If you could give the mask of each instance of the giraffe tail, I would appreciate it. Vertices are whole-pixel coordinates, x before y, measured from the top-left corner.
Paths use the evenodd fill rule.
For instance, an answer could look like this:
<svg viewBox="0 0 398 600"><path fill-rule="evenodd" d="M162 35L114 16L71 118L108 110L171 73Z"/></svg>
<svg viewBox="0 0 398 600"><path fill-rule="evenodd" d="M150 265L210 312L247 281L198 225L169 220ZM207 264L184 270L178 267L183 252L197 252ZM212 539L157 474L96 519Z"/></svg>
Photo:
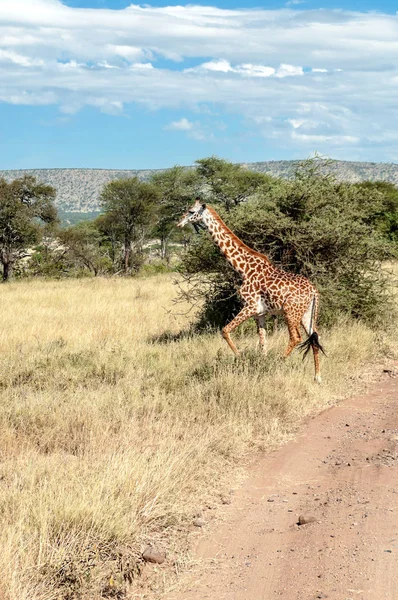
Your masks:
<svg viewBox="0 0 398 600"><path fill-rule="evenodd" d="M315 331L308 337L309 338L300 344L299 343L298 349L303 352L303 360L307 355L311 348L320 350L326 357L326 354L322 346L319 341L318 333Z"/></svg>

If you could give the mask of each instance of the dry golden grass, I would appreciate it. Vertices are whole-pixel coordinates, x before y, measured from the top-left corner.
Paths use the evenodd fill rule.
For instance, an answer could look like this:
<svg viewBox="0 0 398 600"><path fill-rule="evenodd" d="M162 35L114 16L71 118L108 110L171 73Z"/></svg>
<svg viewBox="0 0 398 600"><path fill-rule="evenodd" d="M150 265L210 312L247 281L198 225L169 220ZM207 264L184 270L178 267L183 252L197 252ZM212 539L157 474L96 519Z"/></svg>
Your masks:
<svg viewBox="0 0 398 600"><path fill-rule="evenodd" d="M0 598L6 600L47 600L80 598L135 597L135 576L140 565L139 553L149 541L166 544L179 524L189 523L200 508L207 494L220 490L233 470L233 461L247 451L277 443L291 433L303 416L345 392L364 364L386 352L388 341L360 324L343 323L321 338L329 354L323 365L324 386L314 385L312 360L303 363L299 354L284 362L279 358L288 339L285 329L270 337L270 354L265 358L257 353L255 333L239 337L239 346L247 349L237 361L219 335L188 336L172 342L172 336L189 326L189 316L173 316L167 312L175 292L169 276L159 276L144 280L85 280L13 283L1 288L2 313L0 339Z"/></svg>

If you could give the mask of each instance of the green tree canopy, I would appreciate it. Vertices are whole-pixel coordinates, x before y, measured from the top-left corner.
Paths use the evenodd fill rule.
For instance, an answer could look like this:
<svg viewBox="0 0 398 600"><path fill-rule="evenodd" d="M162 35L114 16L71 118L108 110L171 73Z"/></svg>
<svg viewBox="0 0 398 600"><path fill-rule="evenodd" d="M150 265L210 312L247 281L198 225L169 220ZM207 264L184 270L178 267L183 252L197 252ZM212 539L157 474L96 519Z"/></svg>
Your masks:
<svg viewBox="0 0 398 600"><path fill-rule="evenodd" d="M54 188L39 182L33 176L25 176L9 183L4 179L0 179L0 260L3 270L3 281L7 281L16 262L26 254L27 249L41 239L46 226L53 224L57 221L57 212L53 203L55 198L56 192Z"/></svg>
<svg viewBox="0 0 398 600"><path fill-rule="evenodd" d="M202 181L204 191L210 202L221 204L229 211L235 206L246 200L262 187L268 187L273 178L265 174L252 171L238 164L234 164L214 156L197 160L195 164L197 165L197 172Z"/></svg>
<svg viewBox="0 0 398 600"><path fill-rule="evenodd" d="M137 177L113 181L104 186L101 196L101 201L105 214L108 227L112 222L113 232L123 247L123 268L126 274L133 266L132 261L134 255L142 253L142 246L153 223L155 214L156 204L159 198L159 191L153 184L140 181Z"/></svg>
<svg viewBox="0 0 398 600"><path fill-rule="evenodd" d="M172 168L156 174L152 177L151 182L158 189L159 195L159 205L157 213L157 221L154 230L154 235L160 238L161 246L161 258L164 259L168 257L168 243L173 234L181 237L181 231L176 229L176 223L181 215L193 201L199 191L200 181L200 177L195 169L188 169L178 166Z"/></svg>

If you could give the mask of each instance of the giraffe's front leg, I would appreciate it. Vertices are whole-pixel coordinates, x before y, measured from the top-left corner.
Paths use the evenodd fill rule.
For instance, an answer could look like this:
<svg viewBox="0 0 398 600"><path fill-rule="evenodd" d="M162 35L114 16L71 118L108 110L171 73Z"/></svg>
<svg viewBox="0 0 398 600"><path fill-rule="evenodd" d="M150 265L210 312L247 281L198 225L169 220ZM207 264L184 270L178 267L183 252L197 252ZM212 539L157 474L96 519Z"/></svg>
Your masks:
<svg viewBox="0 0 398 600"><path fill-rule="evenodd" d="M238 350L236 346L232 340L230 335L234 329L249 318L255 316L257 312L257 305L247 305L241 310L235 318L222 329L222 334L224 338L236 356L239 354Z"/></svg>
<svg viewBox="0 0 398 600"><path fill-rule="evenodd" d="M267 343L265 329L265 317L264 315L260 315L256 317L257 326L257 330L259 337L259 341L260 347L263 353L263 354L267 354Z"/></svg>

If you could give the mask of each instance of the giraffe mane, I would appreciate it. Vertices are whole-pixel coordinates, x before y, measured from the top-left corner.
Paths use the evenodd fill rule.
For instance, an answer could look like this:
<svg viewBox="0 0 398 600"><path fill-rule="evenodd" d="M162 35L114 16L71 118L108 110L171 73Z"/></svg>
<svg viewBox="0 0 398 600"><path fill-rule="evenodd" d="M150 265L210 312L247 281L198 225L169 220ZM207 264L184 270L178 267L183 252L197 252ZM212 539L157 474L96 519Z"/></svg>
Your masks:
<svg viewBox="0 0 398 600"><path fill-rule="evenodd" d="M237 245L250 253L254 256L256 256L264 260L265 262L270 263L270 261L267 256L251 248L244 243L238 236L234 234L217 213L214 208L206 204L206 207L212 215L215 220L224 228L230 237L234 240Z"/></svg>

